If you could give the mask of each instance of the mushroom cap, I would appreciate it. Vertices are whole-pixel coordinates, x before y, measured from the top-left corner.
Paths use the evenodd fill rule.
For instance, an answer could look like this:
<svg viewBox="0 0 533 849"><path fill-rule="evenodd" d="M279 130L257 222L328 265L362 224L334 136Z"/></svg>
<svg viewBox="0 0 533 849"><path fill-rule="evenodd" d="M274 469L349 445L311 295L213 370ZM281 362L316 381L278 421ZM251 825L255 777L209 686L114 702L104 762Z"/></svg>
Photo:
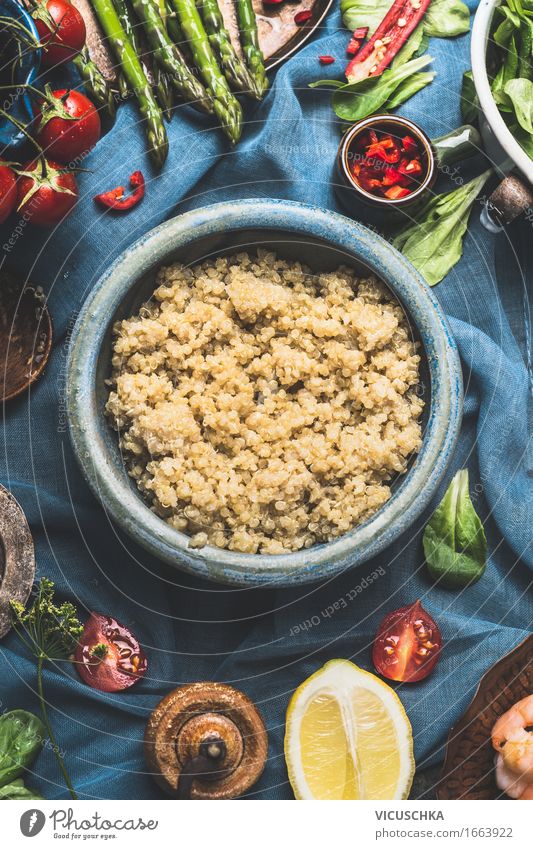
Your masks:
<svg viewBox="0 0 533 849"><path fill-rule="evenodd" d="M33 539L23 510L10 492L0 485L0 638L6 635L12 626L12 619L10 605L11 600L25 604L29 596L35 576L35 561Z"/></svg>
<svg viewBox="0 0 533 849"><path fill-rule="evenodd" d="M194 780L191 793L192 799L230 799L243 794L258 780L265 766L268 750L267 733L261 715L251 700L241 692L228 685L214 682L198 682L178 688L170 693L159 703L150 716L145 733L145 756L147 764L157 782L166 793L176 797L180 775L187 761L198 756L202 745L216 738L224 741L225 751L215 778Z"/></svg>

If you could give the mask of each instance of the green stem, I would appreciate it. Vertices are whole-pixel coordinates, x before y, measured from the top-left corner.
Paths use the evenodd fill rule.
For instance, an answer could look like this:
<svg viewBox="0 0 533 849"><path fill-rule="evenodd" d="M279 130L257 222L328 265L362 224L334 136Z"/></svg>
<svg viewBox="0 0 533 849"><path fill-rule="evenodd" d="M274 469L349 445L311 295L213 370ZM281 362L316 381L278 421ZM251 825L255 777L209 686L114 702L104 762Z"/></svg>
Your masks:
<svg viewBox="0 0 533 849"><path fill-rule="evenodd" d="M42 674L45 657L42 653L38 655L37 670L37 675L38 693L43 720L48 734L59 766L72 799L77 800L78 797L74 789L63 759L56 741L46 708L46 703L44 696Z"/></svg>

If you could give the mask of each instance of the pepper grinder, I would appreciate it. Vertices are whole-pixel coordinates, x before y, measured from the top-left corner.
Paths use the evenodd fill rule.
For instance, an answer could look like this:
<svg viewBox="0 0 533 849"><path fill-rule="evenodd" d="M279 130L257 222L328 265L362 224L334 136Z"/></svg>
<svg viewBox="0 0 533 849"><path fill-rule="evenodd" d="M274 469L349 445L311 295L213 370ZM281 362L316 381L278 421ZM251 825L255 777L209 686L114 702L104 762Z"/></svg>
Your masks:
<svg viewBox="0 0 533 849"><path fill-rule="evenodd" d="M178 799L229 799L242 795L258 780L265 766L268 750L267 733L259 711L247 696L228 685L214 682L200 682L177 688L166 696L151 713L145 732L145 757L147 764L159 786L169 795Z"/></svg>

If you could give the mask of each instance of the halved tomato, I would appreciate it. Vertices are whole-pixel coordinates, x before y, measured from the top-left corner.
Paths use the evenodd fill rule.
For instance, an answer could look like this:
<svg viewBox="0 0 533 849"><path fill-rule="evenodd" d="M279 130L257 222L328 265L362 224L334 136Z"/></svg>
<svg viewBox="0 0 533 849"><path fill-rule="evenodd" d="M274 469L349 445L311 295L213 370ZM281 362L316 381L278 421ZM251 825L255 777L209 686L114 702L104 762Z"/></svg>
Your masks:
<svg viewBox="0 0 533 849"><path fill-rule="evenodd" d="M418 600L413 604L407 605L388 614L380 625L374 642L372 656L374 665L379 674L391 680L402 682L416 682L428 676L434 668L439 658L442 647L442 637L437 625Z"/></svg>

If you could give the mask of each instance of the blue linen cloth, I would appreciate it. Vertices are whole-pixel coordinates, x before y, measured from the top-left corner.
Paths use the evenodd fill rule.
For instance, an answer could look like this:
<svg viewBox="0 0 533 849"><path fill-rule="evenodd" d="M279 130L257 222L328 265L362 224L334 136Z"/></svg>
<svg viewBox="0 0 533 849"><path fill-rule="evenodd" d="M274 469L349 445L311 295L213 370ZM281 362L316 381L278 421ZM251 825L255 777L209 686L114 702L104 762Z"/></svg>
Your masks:
<svg viewBox="0 0 533 849"><path fill-rule="evenodd" d="M169 128L171 151L162 174L152 172L146 159L144 134L132 103L120 108L115 125L84 164L92 171L79 176L81 199L73 215L54 233L23 229L4 258L46 289L55 329L54 353L44 376L29 395L4 408L0 479L23 505L35 539L38 573L53 578L62 597L75 601L83 611L109 612L132 627L146 648L150 664L147 676L129 692L105 695L83 685L70 663L47 668L44 684L51 718L80 798L161 798L144 765L142 741L146 719L161 697L177 685L198 680L222 680L244 690L260 707L268 727L270 746L267 768L250 795L264 799L292 798L283 757L284 710L295 687L327 660L342 656L371 670L370 645L384 613L419 598L441 625L446 648L434 674L422 683L397 687L414 728L416 758L419 770L438 762L449 730L466 707L483 672L532 630L532 490L527 448L528 379L524 362L530 339L525 320L532 276L531 223L524 222L495 238L482 229L474 212L462 259L435 291L448 315L462 356L466 394L464 422L454 461L432 506L436 506L456 469L469 466L472 496L486 527L491 557L481 582L459 593L431 588L423 563L421 531L429 513L380 557L323 584L288 590L228 589L169 572L113 526L84 483L73 456L65 426L63 381L70 328L87 293L106 266L140 234L185 209L232 198L273 196L294 199L339 211L332 186L332 167L340 130L325 91L307 89L308 82L323 76L339 77L344 66L347 35L335 10L316 38L279 70L264 104L248 107L243 141L231 151L209 121L180 106ZM430 43L437 76L432 85L408 102L402 110L435 137L460 124L459 94L462 71L469 66L468 37ZM38 712L34 665L12 633L0 644L0 710L24 708ZM94 207L92 196L119 183L140 166L149 180L143 206L123 217L104 216ZM27 781L49 798L68 798L51 750L44 749ZM321 69L317 57L325 53L337 57L336 64ZM13 221L2 227L0 243L5 245L13 231ZM460 168L464 177L484 167L480 161Z"/></svg>

